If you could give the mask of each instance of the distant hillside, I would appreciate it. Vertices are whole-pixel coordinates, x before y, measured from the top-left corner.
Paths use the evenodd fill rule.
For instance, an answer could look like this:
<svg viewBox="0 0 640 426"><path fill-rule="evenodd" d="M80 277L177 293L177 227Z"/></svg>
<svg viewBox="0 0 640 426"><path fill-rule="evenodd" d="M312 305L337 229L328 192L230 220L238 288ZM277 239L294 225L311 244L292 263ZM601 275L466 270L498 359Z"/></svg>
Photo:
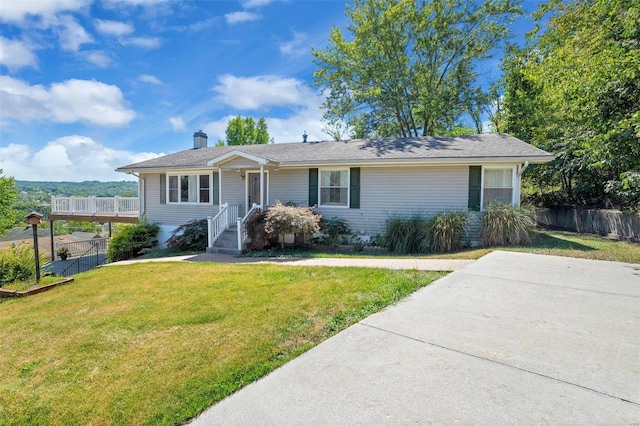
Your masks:
<svg viewBox="0 0 640 426"><path fill-rule="evenodd" d="M120 181L106 182L94 181L72 182L31 181L15 180L15 185L18 190L26 192L32 197L38 198L37 195L47 195L48 199L51 195L60 196L84 196L111 197L115 196L132 197L138 195L138 183L134 181Z"/></svg>

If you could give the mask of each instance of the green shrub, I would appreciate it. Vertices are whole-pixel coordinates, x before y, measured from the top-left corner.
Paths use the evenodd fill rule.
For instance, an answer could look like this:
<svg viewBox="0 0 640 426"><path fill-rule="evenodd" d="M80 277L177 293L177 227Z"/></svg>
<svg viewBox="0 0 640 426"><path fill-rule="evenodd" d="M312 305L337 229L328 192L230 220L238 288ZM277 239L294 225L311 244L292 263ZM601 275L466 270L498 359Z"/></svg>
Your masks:
<svg viewBox="0 0 640 426"><path fill-rule="evenodd" d="M0 250L0 287L18 281L26 281L35 279L36 272L35 267L35 257L33 248L33 244L23 242L15 246L11 246L6 250ZM40 253L40 264L43 265L46 261L44 253Z"/></svg>
<svg viewBox="0 0 640 426"><path fill-rule="evenodd" d="M323 235L320 240L320 242L331 246L337 246L341 244L350 244L352 241L352 232L346 220L342 218L334 217L327 220L321 220L320 225L320 231Z"/></svg>
<svg viewBox="0 0 640 426"><path fill-rule="evenodd" d="M509 204L491 204L482 217L482 237L484 244L488 246L511 245L522 245L531 243L531 235L535 227L534 211L529 208L515 208Z"/></svg>
<svg viewBox="0 0 640 426"><path fill-rule="evenodd" d="M270 241L269 234L265 231L266 211L261 209L256 209L251 212L245 223L245 227L247 232L247 235L251 240L249 248L253 250L261 250L266 247L272 245L272 238Z"/></svg>
<svg viewBox="0 0 640 426"><path fill-rule="evenodd" d="M109 246L107 256L109 262L114 262L129 259L138 255L142 249L154 247L158 243L157 238L160 229L158 225L144 222L137 224L128 226L121 228L117 234L109 240Z"/></svg>
<svg viewBox="0 0 640 426"><path fill-rule="evenodd" d="M202 251L206 250L208 237L208 226L207 219L196 220L196 219L183 224L173 231L171 236L167 241L168 248L178 251Z"/></svg>
<svg viewBox="0 0 640 426"><path fill-rule="evenodd" d="M411 216L394 215L387 218L385 225L385 230L384 239L390 251L400 253L410 254L411 253L426 253L429 249L427 230L427 221L425 216L420 213L415 213Z"/></svg>
<svg viewBox="0 0 640 426"><path fill-rule="evenodd" d="M267 210L265 220L265 233L275 236L281 237L281 244L284 249L284 235L288 234L309 235L320 231L319 222L322 217L313 213L314 207L300 207L288 206L281 204L277 199L275 204Z"/></svg>
<svg viewBox="0 0 640 426"><path fill-rule="evenodd" d="M431 250L437 252L450 252L460 249L462 245L461 241L467 225L468 218L466 213L453 211L451 212L444 212L437 215L432 218L427 225L428 238Z"/></svg>

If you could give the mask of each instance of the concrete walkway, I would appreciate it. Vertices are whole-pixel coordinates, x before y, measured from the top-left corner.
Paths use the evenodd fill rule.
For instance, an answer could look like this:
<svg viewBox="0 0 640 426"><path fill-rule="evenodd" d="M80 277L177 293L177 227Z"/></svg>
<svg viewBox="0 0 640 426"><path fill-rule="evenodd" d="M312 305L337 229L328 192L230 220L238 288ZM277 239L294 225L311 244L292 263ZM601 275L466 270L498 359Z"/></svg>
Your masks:
<svg viewBox="0 0 640 426"><path fill-rule="evenodd" d="M640 265L507 252L494 252L420 290L399 303L363 320L209 409L192 423L196 425L283 425L510 424L613 424L636 425L640 424Z"/></svg>
<svg viewBox="0 0 640 426"><path fill-rule="evenodd" d="M150 259L137 259L117 262L106 265L124 265L136 263L188 261L201 262L210 262L244 264L277 264L293 266L320 266L343 267L364 267L394 269L411 269L431 271L451 271L459 269L475 261L474 260L446 259L387 258L277 258L241 257L230 255L205 253L198 255L180 256Z"/></svg>

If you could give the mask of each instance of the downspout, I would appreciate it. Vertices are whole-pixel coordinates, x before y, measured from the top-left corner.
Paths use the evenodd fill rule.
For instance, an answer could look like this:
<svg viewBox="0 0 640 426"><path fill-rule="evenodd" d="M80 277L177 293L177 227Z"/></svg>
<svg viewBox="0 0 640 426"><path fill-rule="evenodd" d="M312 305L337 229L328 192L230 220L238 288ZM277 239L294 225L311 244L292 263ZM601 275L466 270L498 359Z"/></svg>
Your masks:
<svg viewBox="0 0 640 426"><path fill-rule="evenodd" d="M518 177L522 177L521 176L526 169L527 169L529 165L529 161L528 160L524 162L524 163L520 168L517 175Z"/></svg>
<svg viewBox="0 0 640 426"><path fill-rule="evenodd" d="M520 207L521 189L521 177L524 171L528 168L529 164L529 162L527 159L522 166L518 167L517 178L517 185L518 183L517 192L517 207Z"/></svg>
<svg viewBox="0 0 640 426"><path fill-rule="evenodd" d="M143 219L142 218L146 213L146 183L145 178L142 177L134 172L132 172L128 173L136 177L143 183L139 186L139 193L141 189L142 194L139 194L139 199L141 203L141 208L139 214L139 219Z"/></svg>

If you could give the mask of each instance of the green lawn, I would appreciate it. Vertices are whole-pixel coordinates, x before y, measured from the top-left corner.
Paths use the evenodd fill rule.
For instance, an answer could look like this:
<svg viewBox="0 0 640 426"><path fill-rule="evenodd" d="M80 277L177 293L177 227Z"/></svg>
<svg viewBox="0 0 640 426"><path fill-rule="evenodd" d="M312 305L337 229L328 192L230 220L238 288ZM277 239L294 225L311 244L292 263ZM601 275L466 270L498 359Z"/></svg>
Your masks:
<svg viewBox="0 0 640 426"><path fill-rule="evenodd" d="M494 250L518 251L522 252L602 260L607 260L634 263L640 263L640 244L622 241L617 241L590 234L581 234L558 231L544 231L535 231L533 240L530 245L521 247L507 246L488 248L469 249L453 253L426 255L401 255L394 253L383 252L379 253L360 252L352 253L328 252L320 252L308 249L295 249L275 250L252 253L248 256L267 257L271 256L290 257L338 257L342 258L355 257L359 258L402 257L433 259L477 259Z"/></svg>
<svg viewBox="0 0 640 426"><path fill-rule="evenodd" d="M0 303L0 353L3 357L0 372L0 424L173 424L185 422L215 402L262 376L337 332L445 274L356 268L308 268L277 265L231 265L206 263L170 262L108 267L77 275L74 283L26 298L5 300Z"/></svg>

